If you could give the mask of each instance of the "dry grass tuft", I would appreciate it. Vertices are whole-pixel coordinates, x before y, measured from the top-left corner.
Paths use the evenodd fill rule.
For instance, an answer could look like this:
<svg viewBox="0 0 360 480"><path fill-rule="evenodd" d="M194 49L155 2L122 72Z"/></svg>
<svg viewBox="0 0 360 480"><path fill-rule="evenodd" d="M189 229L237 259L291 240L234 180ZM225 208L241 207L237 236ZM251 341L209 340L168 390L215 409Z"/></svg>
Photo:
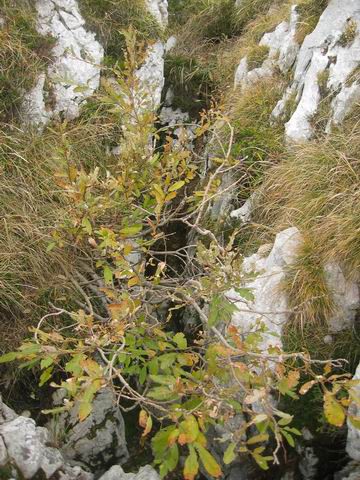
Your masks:
<svg viewBox="0 0 360 480"><path fill-rule="evenodd" d="M24 92L34 86L37 76L45 67L49 60L50 53L54 40L50 37L45 37L38 34L35 27L36 19L36 12L33 2L25 0L21 1L7 0L0 0L0 6L1 17L4 21L4 26L0 28L0 121L9 121L17 112Z"/></svg>
<svg viewBox="0 0 360 480"><path fill-rule="evenodd" d="M299 327L303 331L305 325L313 324L325 326L328 318L336 312L336 306L334 303L332 294L326 282L326 279L321 258L318 254L311 238L305 237L297 258L295 263L288 267L286 282L285 281L283 287L287 294L290 308L293 312L291 323Z"/></svg>
<svg viewBox="0 0 360 480"><path fill-rule="evenodd" d="M350 275L356 275L360 267L360 120L355 111L342 129L327 137L294 147L283 162L275 166L266 173L258 209L259 216L258 221L273 227L277 231L290 225L296 225L312 239L315 250L321 257L323 262L334 260L342 262Z"/></svg>

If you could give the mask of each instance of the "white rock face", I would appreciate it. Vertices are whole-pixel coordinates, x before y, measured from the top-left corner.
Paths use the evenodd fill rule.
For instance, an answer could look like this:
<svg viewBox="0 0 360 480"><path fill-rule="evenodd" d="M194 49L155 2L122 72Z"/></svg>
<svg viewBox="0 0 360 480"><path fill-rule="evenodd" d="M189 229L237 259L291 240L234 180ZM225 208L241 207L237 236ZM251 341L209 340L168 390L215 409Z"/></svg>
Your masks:
<svg viewBox="0 0 360 480"><path fill-rule="evenodd" d="M355 83L349 87L343 86L340 92L334 99L332 102L333 114L329 121L327 128L327 133L331 132L331 123L338 125L342 123L346 116L351 110L351 109L356 103L360 102L360 84Z"/></svg>
<svg viewBox="0 0 360 480"><path fill-rule="evenodd" d="M285 277L285 269L295 261L298 249L301 245L302 239L299 231L294 227L278 233L270 253L267 257L262 255L263 247L256 254L244 259L243 268L246 273L258 273L257 277L246 284L247 288L251 289L254 296L254 301L246 301L233 289L229 291L227 295L230 300L235 301L239 311L234 313L232 320L232 324L244 332L250 332L259 318L265 324L269 332L264 335L262 348L266 350L270 345L281 345L281 337L282 328L289 318L287 297L281 292L280 286Z"/></svg>
<svg viewBox="0 0 360 480"><path fill-rule="evenodd" d="M311 124L311 118L317 111L321 97L318 81L319 76L326 70L328 74L327 87L335 96L332 105L334 110L333 121L338 124L344 117L360 94L357 87L347 88L345 84L349 76L360 63L360 5L358 0L330 0L328 7L324 10L314 31L305 38L298 55L293 83L273 112L273 117L279 117L284 110L286 100L292 95L296 95L298 103L296 110L286 125L286 134L289 139L295 141L302 141L310 139L313 133L313 128ZM353 39L346 46L340 40L350 22L357 24L358 28Z"/></svg>
<svg viewBox="0 0 360 480"><path fill-rule="evenodd" d="M265 59L261 67L256 68L249 71L247 57L242 59L235 73L235 88L239 86L245 87L245 86L253 83L261 78L271 76L277 66L283 72L288 71L294 63L299 49L299 46L295 39L297 25L299 20L299 16L295 6L292 7L289 22L282 22L273 32L267 33L263 36L259 44L261 46L265 46L269 48L269 53L267 59Z"/></svg>
<svg viewBox="0 0 360 480"><path fill-rule="evenodd" d="M346 446L346 450L349 456L353 459L359 462L360 460L360 430L355 427L348 418L347 424L348 428L348 433ZM358 400L359 404L354 402L350 405L348 414L359 419L360 415L360 384L353 388L354 394ZM360 380L360 363L353 378L355 380Z"/></svg>
<svg viewBox="0 0 360 480"><path fill-rule="evenodd" d="M50 35L57 40L51 52L54 60L50 65L46 73L46 79L49 85L51 98L51 104L45 106L46 100L49 95L45 90L45 76L41 75L35 88L27 94L24 104L24 122L39 125L47 123L50 118L57 118L61 116L67 119L75 119L79 114L80 105L98 88L100 79L100 65L103 59L104 53L102 46L95 39L95 34L89 32L84 28L85 22L80 14L76 0L37 0L36 7L38 14L37 31L43 35Z"/></svg>
<svg viewBox="0 0 360 480"><path fill-rule="evenodd" d="M269 334L265 334L262 347L266 349L271 345L281 345L281 338L282 329L289 319L290 315L287 298L281 287L286 275L286 268L296 261L298 251L302 244L303 239L297 228L293 227L280 232L277 236L269 254L267 246L260 247L258 253L244 259L243 268L245 273L258 273L257 278L246 283L245 287L251 289L254 296L254 301L246 301L233 289L228 292L227 297L236 303L239 311L234 313L231 323L245 332L251 331L257 320L261 320L267 327ZM334 301L337 306L337 310L334 316L328 319L329 330L335 332L351 327L355 319L356 311L360 305L360 296L359 289L356 283L346 279L339 265L330 262L324 268L327 284L333 295Z"/></svg>
<svg viewBox="0 0 360 480"><path fill-rule="evenodd" d="M150 13L155 17L158 22L162 27L166 27L168 23L168 1L166 0L146 0L147 7Z"/></svg>
<svg viewBox="0 0 360 480"><path fill-rule="evenodd" d="M330 331L337 332L350 327L353 325L360 303L360 295L359 288L357 283L346 279L339 265L333 262L325 265L324 268L325 275L328 287L333 294L334 301L338 308L336 313L329 320Z"/></svg>
<svg viewBox="0 0 360 480"><path fill-rule="evenodd" d="M160 480L160 476L157 473L151 466L148 465L144 467L141 467L138 473L125 473L120 466L113 466L107 473L102 476L99 480Z"/></svg>
<svg viewBox="0 0 360 480"><path fill-rule="evenodd" d="M67 465L61 453L56 449L49 445L50 436L46 428L37 427L34 420L30 418L22 416L18 416L0 400L0 467L15 467L13 474L14 479L52 478L55 473L63 480L93 480L92 474L86 473L80 467L74 468Z"/></svg>
<svg viewBox="0 0 360 480"><path fill-rule="evenodd" d="M162 90L165 82L164 73L164 57L165 51L163 43L159 41L148 48L147 55L143 64L136 73L136 75L139 81L139 91L138 95L139 103L138 107L142 110L156 110L160 107Z"/></svg>
<svg viewBox="0 0 360 480"><path fill-rule="evenodd" d="M53 419L49 422L48 427L54 439L55 439L67 432L62 442L61 450L65 458L70 460L75 464L85 465L95 472L99 471L105 465L110 462L124 464L128 458L128 453L126 445L124 422L120 410L115 404L113 394L110 389L103 389L97 395L93 403L93 408L91 413L84 421L80 422L78 418L78 405L75 405L71 412L62 414L57 419ZM63 392L60 389L55 395L55 404L61 404Z"/></svg>
<svg viewBox="0 0 360 480"><path fill-rule="evenodd" d="M245 223L249 223L251 219L251 215L255 204L256 204L257 199L259 196L258 192L254 191L251 195L246 201L243 206L238 209L234 210L230 213L230 217L240 221L240 222Z"/></svg>

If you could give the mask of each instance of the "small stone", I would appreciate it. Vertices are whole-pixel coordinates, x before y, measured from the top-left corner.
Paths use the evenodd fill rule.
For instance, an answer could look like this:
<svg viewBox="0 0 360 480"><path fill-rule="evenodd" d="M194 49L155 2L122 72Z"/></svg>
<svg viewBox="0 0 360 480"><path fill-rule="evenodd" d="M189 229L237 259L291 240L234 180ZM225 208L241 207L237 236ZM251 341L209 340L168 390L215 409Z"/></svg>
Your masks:
<svg viewBox="0 0 360 480"><path fill-rule="evenodd" d="M151 466L148 465L144 467L141 467L138 473L125 473L120 466L114 466L98 480L160 480L160 476L157 473Z"/></svg>
<svg viewBox="0 0 360 480"><path fill-rule="evenodd" d="M332 335L326 335L323 339L324 343L327 344L331 344L333 343L333 339Z"/></svg>

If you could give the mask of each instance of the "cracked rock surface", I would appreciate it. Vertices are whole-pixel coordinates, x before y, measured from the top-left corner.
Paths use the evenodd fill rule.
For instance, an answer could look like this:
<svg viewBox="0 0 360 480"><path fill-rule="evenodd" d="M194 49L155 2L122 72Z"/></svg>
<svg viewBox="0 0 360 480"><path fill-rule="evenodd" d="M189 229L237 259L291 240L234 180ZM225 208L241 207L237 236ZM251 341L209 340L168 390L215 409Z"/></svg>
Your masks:
<svg viewBox="0 0 360 480"><path fill-rule="evenodd" d="M87 31L85 27L85 22L79 11L77 0L38 0L35 5L38 13L37 30L42 35L51 35L55 40L55 44L50 54L53 58L53 62L49 66L46 73L42 74L33 90L26 94L23 106L23 122L32 124L44 125L52 118L58 118L75 119L79 114L80 105L98 88L100 80L100 67L104 54L103 48L95 38L95 34Z"/></svg>
<svg viewBox="0 0 360 480"><path fill-rule="evenodd" d="M146 0L146 4L149 11L156 19L158 22L162 27L166 27L168 22L168 0Z"/></svg>
<svg viewBox="0 0 360 480"><path fill-rule="evenodd" d="M360 85L347 86L347 81L350 75L360 65L360 4L358 0L330 0L328 7L324 10L314 31L306 37L300 49L297 59L293 83L277 106L274 111L274 117L278 117L283 113L287 101L292 95L296 95L297 106L289 121L285 125L287 138L294 141L302 141L310 139L313 134L312 118L316 113L322 100L318 77L326 72L326 87L332 95L332 114L329 122L340 123L360 96ZM352 38L346 39L346 32L351 22L354 27L354 34Z"/></svg>
<svg viewBox="0 0 360 480"><path fill-rule="evenodd" d="M78 418L78 404L68 413L61 414L58 418L54 418L49 422L48 427L54 440L62 436L62 443L61 450L65 458L75 465L83 466L94 472L102 472L105 466L117 463L122 464L126 462L129 457L126 442L124 421L119 408L115 404L113 392L109 389L102 389L97 395L93 403L92 412L84 421L80 422ZM54 396L54 403L59 406L62 402L63 391L59 389Z"/></svg>

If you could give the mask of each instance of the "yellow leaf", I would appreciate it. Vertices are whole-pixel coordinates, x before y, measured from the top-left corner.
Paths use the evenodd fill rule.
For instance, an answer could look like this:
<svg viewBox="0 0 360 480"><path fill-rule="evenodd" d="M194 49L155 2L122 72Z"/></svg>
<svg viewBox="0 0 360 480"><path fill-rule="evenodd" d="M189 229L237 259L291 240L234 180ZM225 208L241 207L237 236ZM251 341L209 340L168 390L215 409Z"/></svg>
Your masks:
<svg viewBox="0 0 360 480"><path fill-rule="evenodd" d="M252 445L257 443L264 442L268 441L269 437L269 435L267 434L260 434L250 438L247 442L248 445Z"/></svg>
<svg viewBox="0 0 360 480"><path fill-rule="evenodd" d="M179 440L179 444L182 445L189 443L193 443L198 437L199 431L198 423L196 419L193 415L189 415L185 420L180 423L179 427L180 431Z"/></svg>
<svg viewBox="0 0 360 480"><path fill-rule="evenodd" d="M184 480L194 480L198 473L199 467L198 461L195 449L190 445L189 447L190 453L188 457L187 457L185 461L183 473L184 477Z"/></svg>
<svg viewBox="0 0 360 480"><path fill-rule="evenodd" d="M165 202L167 202L173 199L177 196L177 192L172 192L168 194L167 194L165 198Z"/></svg>
<svg viewBox="0 0 360 480"><path fill-rule="evenodd" d="M338 427L342 426L345 420L345 410L331 393L327 392L324 396L324 411L326 419L329 423Z"/></svg>
<svg viewBox="0 0 360 480"><path fill-rule="evenodd" d="M82 421L86 419L88 417L92 410L92 402L82 401L79 406L79 410L78 414L80 421Z"/></svg>
<svg viewBox="0 0 360 480"><path fill-rule="evenodd" d="M306 383L301 387L299 392L301 395L305 395L312 387L313 385L317 383L315 380L313 380Z"/></svg>
<svg viewBox="0 0 360 480"><path fill-rule="evenodd" d="M138 276L133 276L133 277L129 279L127 283L129 288L131 288L132 287L140 284L140 280Z"/></svg>
<svg viewBox="0 0 360 480"><path fill-rule="evenodd" d="M184 186L185 185L185 181L179 181L177 182L171 186L170 187L168 190L168 192L173 192L178 190Z"/></svg>
<svg viewBox="0 0 360 480"><path fill-rule="evenodd" d="M139 425L143 428L145 428L147 423L148 415L148 414L145 410L141 410L139 416Z"/></svg>
<svg viewBox="0 0 360 480"><path fill-rule="evenodd" d="M215 459L205 448L198 444L195 444L195 447L197 450L202 463L207 472L214 478L218 478L222 476L222 472L220 467L218 463L217 463Z"/></svg>

